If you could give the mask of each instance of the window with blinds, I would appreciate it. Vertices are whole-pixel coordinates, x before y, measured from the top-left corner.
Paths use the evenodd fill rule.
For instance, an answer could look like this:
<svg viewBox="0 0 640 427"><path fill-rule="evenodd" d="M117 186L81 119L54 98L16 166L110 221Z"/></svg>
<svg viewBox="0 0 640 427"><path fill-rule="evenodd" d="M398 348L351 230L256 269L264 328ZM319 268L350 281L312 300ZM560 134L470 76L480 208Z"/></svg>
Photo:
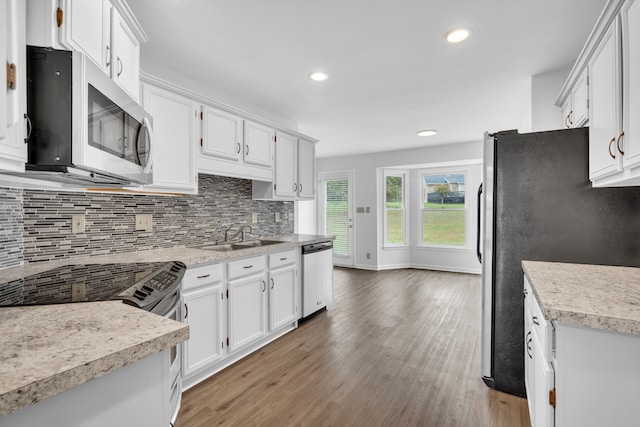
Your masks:
<svg viewBox="0 0 640 427"><path fill-rule="evenodd" d="M325 212L326 224L326 234L335 236L333 251L335 255L349 256L350 252L349 247L349 216L348 179L338 179L336 180L330 180L326 181L326 194Z"/></svg>

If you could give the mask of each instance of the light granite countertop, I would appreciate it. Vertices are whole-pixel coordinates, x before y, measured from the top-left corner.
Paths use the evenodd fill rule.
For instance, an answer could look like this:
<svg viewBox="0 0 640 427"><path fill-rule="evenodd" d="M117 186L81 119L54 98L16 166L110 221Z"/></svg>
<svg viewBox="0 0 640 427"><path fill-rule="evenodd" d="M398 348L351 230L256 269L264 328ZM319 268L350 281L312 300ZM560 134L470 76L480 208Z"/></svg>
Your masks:
<svg viewBox="0 0 640 427"><path fill-rule="evenodd" d="M527 261L523 261L522 266L546 319L556 322L640 335L640 268Z"/></svg>
<svg viewBox="0 0 640 427"><path fill-rule="evenodd" d="M98 302L21 307L5 307L0 310L0 392L0 416L11 413L101 376L162 350L178 344L188 338L188 326L117 301Z"/></svg>
<svg viewBox="0 0 640 427"><path fill-rule="evenodd" d="M115 370L188 339L188 326L116 301L107 301L22 307L4 307L0 309L0 416L8 414ZM334 236L310 235L288 235L262 238L283 242L267 246L248 248L225 252L181 247L87 257L79 257L48 262L39 262L0 270L5 279L11 280L70 264L96 264L182 261L188 267L280 251L329 240L334 240Z"/></svg>

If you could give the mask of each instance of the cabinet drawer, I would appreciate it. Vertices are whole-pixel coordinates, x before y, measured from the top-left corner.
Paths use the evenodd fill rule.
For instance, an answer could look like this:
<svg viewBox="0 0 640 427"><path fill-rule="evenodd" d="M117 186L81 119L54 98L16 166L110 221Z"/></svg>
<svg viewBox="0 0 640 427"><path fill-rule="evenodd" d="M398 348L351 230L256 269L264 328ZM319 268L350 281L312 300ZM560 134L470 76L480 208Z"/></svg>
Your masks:
<svg viewBox="0 0 640 427"><path fill-rule="evenodd" d="M280 252L269 255L269 268L271 269L295 263L297 260L297 256L301 249L297 248L288 251Z"/></svg>
<svg viewBox="0 0 640 427"><path fill-rule="evenodd" d="M186 290L193 289L208 283L217 282L222 280L222 264L216 264L207 266L193 268L188 268L183 278L182 290Z"/></svg>
<svg viewBox="0 0 640 427"><path fill-rule="evenodd" d="M229 262L228 265L228 277L230 280L235 278L262 271L265 269L265 256L259 256L241 260Z"/></svg>

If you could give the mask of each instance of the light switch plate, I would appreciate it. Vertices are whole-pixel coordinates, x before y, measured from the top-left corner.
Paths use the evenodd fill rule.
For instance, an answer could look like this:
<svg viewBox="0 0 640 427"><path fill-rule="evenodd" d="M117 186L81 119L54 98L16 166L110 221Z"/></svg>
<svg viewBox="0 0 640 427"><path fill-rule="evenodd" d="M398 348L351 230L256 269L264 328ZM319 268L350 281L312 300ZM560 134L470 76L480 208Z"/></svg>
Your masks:
<svg viewBox="0 0 640 427"><path fill-rule="evenodd" d="M152 214L136 214L135 219L135 231L152 231L153 229L152 218Z"/></svg>
<svg viewBox="0 0 640 427"><path fill-rule="evenodd" d="M77 234L84 233L85 231L85 215L72 215L72 224L71 229L72 233Z"/></svg>
<svg viewBox="0 0 640 427"><path fill-rule="evenodd" d="M251 217L251 223L256 224L258 221L258 217L256 212L252 212Z"/></svg>

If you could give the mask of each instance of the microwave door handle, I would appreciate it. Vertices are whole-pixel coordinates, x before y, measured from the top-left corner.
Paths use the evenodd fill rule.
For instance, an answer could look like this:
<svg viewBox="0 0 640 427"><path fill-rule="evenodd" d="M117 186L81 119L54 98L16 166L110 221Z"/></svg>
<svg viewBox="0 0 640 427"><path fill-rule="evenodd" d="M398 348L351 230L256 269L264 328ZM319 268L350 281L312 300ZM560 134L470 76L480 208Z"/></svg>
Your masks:
<svg viewBox="0 0 640 427"><path fill-rule="evenodd" d="M147 161L144 170L144 174L147 175L151 170L152 165L153 161L153 156L152 158L153 151L152 130L150 122L147 117L143 117L143 125L147 131L147 137L149 144L149 149L147 157Z"/></svg>

